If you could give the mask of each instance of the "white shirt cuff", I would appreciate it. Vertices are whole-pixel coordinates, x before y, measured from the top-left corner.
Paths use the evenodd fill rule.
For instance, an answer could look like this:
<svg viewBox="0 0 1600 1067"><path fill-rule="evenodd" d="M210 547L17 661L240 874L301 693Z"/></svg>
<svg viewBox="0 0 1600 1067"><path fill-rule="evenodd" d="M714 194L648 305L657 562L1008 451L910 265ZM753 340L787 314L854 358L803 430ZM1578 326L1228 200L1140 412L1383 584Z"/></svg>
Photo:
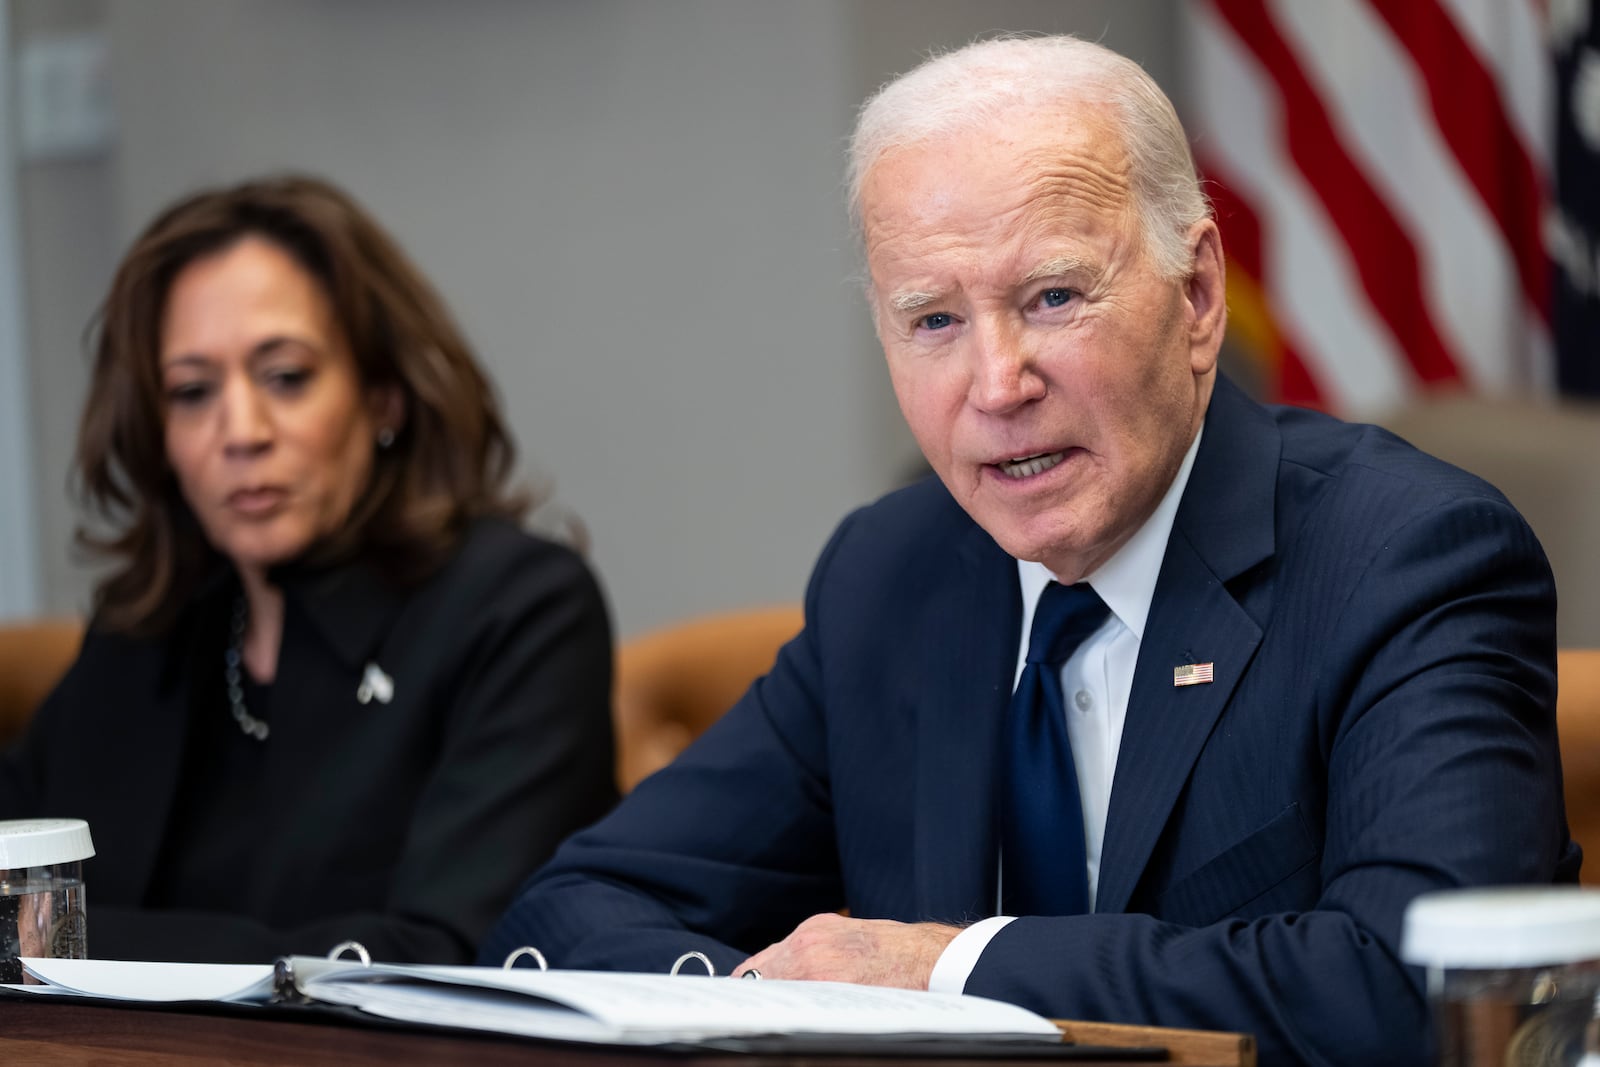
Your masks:
<svg viewBox="0 0 1600 1067"><path fill-rule="evenodd" d="M980 921L966 928L949 943L934 966L928 985L929 991L961 993L980 956L991 939L1015 917L995 916Z"/></svg>

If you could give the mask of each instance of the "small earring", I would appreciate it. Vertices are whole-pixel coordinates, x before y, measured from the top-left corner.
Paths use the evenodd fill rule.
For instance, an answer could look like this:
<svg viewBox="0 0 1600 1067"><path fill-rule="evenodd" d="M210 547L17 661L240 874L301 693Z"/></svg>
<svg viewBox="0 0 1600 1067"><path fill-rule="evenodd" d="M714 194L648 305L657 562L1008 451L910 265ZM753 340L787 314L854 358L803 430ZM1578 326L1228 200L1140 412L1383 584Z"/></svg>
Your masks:
<svg viewBox="0 0 1600 1067"><path fill-rule="evenodd" d="M376 442L379 449L387 449L392 446L395 440L395 433L393 429L386 427L379 429L376 435Z"/></svg>

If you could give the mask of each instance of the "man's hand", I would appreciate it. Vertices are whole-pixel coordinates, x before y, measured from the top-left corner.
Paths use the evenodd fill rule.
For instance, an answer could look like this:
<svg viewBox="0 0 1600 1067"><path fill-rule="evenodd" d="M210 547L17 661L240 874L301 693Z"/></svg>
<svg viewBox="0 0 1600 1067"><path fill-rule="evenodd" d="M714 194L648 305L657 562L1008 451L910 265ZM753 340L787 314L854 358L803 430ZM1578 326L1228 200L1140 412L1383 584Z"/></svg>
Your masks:
<svg viewBox="0 0 1600 1067"><path fill-rule="evenodd" d="M788 937L748 958L733 971L737 977L754 968L765 978L828 980L926 990L934 966L944 949L960 931L958 927L929 923L909 924L886 920L861 920L830 913L815 915L801 923Z"/></svg>

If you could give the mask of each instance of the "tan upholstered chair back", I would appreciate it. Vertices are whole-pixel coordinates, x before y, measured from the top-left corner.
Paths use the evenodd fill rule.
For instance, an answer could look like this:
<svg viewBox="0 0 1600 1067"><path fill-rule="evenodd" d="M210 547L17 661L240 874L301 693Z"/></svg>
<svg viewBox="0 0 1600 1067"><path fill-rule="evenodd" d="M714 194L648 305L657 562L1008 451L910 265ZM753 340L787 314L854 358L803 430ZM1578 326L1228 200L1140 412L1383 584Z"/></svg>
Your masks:
<svg viewBox="0 0 1600 1067"><path fill-rule="evenodd" d="M618 652L614 713L617 739L616 775L619 788L626 792L646 776L667 764L736 702L753 681L772 667L779 647L803 628L803 609L794 605L704 616L659 629L624 642Z"/></svg>
<svg viewBox="0 0 1600 1067"><path fill-rule="evenodd" d="M4 747L20 734L38 706L54 687L76 656L82 637L82 625L78 620L57 619L0 625L0 747Z"/></svg>
<svg viewBox="0 0 1600 1067"><path fill-rule="evenodd" d="M1572 836L1585 850L1582 879L1585 884L1600 885L1600 649L1565 649L1558 654L1558 723L1568 821Z"/></svg>

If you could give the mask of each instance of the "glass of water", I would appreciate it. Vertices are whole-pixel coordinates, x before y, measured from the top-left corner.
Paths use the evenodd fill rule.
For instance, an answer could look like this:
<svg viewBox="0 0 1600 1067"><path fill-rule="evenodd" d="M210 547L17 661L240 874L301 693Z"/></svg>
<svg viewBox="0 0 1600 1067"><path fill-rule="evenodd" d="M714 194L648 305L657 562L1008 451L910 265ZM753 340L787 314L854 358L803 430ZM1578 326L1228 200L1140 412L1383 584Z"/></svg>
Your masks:
<svg viewBox="0 0 1600 1067"><path fill-rule="evenodd" d="M20 957L87 958L86 894L81 862L95 854L86 822L75 819L0 820L0 983L18 984L26 981Z"/></svg>
<svg viewBox="0 0 1600 1067"><path fill-rule="evenodd" d="M1422 895L1412 902L1406 913L1402 944L1403 959L1426 968L1437 1043L1436 1063L1442 1067L1589 1067L1597 1062L1596 998L1600 991L1600 891L1576 887L1540 886L1448 890Z"/></svg>

